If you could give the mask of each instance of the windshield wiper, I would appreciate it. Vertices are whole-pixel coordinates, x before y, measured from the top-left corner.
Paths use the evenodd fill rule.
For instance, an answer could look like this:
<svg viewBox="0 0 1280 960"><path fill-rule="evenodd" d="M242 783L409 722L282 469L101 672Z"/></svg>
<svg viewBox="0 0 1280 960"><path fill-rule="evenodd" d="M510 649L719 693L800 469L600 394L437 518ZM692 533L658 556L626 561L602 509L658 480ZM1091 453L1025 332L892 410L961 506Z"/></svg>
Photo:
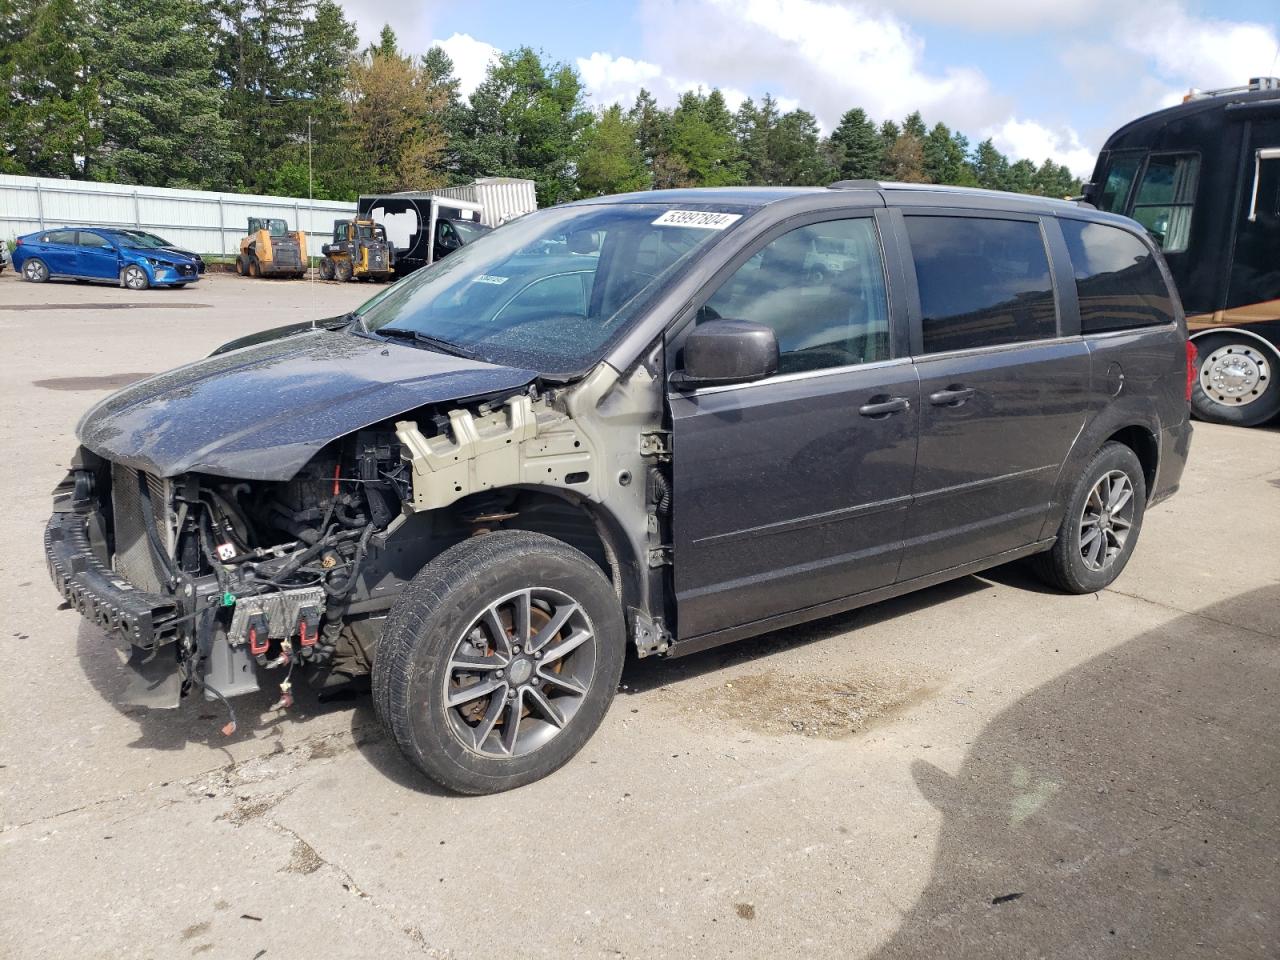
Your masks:
<svg viewBox="0 0 1280 960"><path fill-rule="evenodd" d="M445 340L412 329L389 327L382 327L374 331L377 335L388 338L404 339L425 345L439 352L466 359L476 359L476 354L462 347Z"/></svg>

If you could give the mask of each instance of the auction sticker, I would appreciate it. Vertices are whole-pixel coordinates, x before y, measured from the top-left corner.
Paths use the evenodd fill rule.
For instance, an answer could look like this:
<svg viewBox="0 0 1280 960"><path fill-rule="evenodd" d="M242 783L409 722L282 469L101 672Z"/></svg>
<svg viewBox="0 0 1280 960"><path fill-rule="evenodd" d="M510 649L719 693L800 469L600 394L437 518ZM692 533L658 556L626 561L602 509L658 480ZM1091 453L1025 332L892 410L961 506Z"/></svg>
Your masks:
<svg viewBox="0 0 1280 960"><path fill-rule="evenodd" d="M481 275L474 278L472 282L483 283L495 285L499 285L504 284L508 281L508 277L489 275Z"/></svg>
<svg viewBox="0 0 1280 960"><path fill-rule="evenodd" d="M717 212L681 210L670 210L653 221L651 225L662 226L675 226L693 228L717 230L723 230L741 218L742 214L736 214Z"/></svg>

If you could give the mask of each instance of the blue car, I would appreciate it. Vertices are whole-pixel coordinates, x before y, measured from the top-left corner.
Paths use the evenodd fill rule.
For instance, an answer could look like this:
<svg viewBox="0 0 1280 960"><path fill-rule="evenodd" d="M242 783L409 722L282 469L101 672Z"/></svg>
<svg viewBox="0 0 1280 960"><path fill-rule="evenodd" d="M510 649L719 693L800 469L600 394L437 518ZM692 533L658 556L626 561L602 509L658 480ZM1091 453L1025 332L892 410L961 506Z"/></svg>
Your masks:
<svg viewBox="0 0 1280 960"><path fill-rule="evenodd" d="M182 287L199 279L198 267L192 258L169 251L144 247L126 231L103 228L63 228L36 232L19 237L13 255L13 265L29 282L44 282L52 278L62 278L115 283L133 290L144 290L152 286Z"/></svg>

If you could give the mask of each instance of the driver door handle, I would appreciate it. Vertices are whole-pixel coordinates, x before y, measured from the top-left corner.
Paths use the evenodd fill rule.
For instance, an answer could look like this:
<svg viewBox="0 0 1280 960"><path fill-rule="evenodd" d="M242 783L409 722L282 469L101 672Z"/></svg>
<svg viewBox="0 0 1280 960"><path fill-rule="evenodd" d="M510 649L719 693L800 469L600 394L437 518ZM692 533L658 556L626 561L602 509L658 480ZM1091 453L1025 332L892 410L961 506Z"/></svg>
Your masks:
<svg viewBox="0 0 1280 960"><path fill-rule="evenodd" d="M931 404L939 406L958 406L975 396L975 389L959 386L951 386L946 389L935 392L929 395L929 400Z"/></svg>
<svg viewBox="0 0 1280 960"><path fill-rule="evenodd" d="M896 413L910 410L910 403L908 398L899 396L873 400L859 407L859 415L866 417L883 417Z"/></svg>

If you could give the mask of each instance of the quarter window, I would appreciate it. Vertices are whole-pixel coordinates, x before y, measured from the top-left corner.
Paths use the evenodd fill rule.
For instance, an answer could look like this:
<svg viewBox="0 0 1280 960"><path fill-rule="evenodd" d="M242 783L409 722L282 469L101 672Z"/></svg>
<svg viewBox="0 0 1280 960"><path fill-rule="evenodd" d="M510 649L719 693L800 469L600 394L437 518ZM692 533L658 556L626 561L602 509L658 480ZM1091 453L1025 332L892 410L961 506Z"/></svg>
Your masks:
<svg viewBox="0 0 1280 960"><path fill-rule="evenodd" d="M1152 253L1139 238L1128 232L1108 225L1064 219L1060 222L1073 266L1078 293L1082 333L1093 333L1173 322L1174 313L1172 297Z"/></svg>
<svg viewBox="0 0 1280 960"><path fill-rule="evenodd" d="M1108 171L1098 203L1099 210L1116 213L1123 213L1134 180L1141 162L1141 154L1117 155L1113 160Z"/></svg>
<svg viewBox="0 0 1280 960"><path fill-rule="evenodd" d="M1192 154L1151 156L1134 200L1132 216L1146 227L1167 254L1187 250L1199 170L1199 157Z"/></svg>
<svg viewBox="0 0 1280 960"><path fill-rule="evenodd" d="M880 247L874 222L870 217L822 222L795 229L775 239L743 264L700 309L697 322L731 319L746 320L773 327L777 335L780 350L779 373L791 373L860 364L889 358L888 304Z"/></svg>
<svg viewBox="0 0 1280 960"><path fill-rule="evenodd" d="M1037 222L953 217L911 216L906 219L921 301L924 352L931 353L1052 338L1057 332L1056 308L1049 265L1040 226Z"/></svg>

